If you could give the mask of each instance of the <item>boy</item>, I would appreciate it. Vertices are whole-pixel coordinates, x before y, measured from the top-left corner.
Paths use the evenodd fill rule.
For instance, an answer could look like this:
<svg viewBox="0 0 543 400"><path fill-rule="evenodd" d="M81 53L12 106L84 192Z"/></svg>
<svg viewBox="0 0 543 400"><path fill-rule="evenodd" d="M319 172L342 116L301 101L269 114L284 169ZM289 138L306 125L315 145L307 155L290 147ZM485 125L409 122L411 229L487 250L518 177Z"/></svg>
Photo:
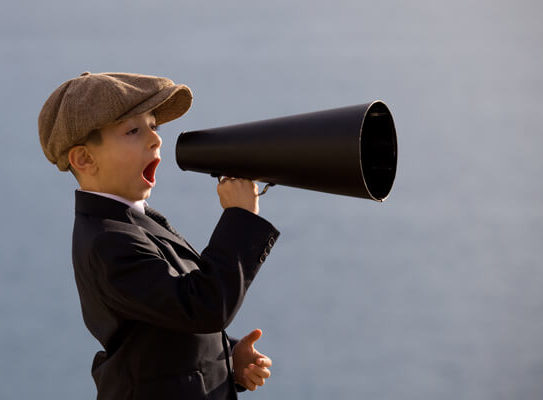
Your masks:
<svg viewBox="0 0 543 400"><path fill-rule="evenodd" d="M160 77L121 73L84 74L68 81L54 91L43 106L38 122L41 145L47 158L62 171L71 170L81 187L76 192L76 209L72 248L74 271L85 324L105 348L94 357L92 372L100 399L236 399L236 390L254 390L270 376L271 360L253 348L262 332L255 330L239 341L228 338L224 330L241 306L245 293L279 234L273 226L259 216L257 187L253 182L241 179L223 178L216 188L224 211L207 246L200 255L170 227L164 217L148 207L145 201L155 184L155 172L160 160L161 139L157 132L157 126L184 115L191 105L192 95L189 88Z"/></svg>

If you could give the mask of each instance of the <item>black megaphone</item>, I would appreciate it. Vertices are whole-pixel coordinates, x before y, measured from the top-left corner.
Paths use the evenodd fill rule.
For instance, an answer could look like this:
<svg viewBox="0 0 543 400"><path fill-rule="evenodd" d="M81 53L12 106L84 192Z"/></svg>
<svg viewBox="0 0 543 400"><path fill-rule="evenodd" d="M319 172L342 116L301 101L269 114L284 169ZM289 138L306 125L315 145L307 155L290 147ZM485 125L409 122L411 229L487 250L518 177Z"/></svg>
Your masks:
<svg viewBox="0 0 543 400"><path fill-rule="evenodd" d="M370 103L210 129L180 133L176 146L176 160L181 169L221 176L245 178L262 182L375 200L384 201L390 193L396 173L397 155L397 141L393 118L387 106L381 101L374 101Z"/></svg>

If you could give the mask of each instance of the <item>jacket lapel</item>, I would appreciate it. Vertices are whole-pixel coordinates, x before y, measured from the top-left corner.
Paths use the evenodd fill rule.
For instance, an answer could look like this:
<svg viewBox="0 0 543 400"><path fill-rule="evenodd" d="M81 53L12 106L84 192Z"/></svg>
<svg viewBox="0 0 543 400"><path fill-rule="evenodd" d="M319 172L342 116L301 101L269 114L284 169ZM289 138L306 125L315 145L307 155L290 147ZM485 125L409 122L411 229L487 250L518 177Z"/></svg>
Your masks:
<svg viewBox="0 0 543 400"><path fill-rule="evenodd" d="M178 244L185 248L196 257L200 257L199 253L181 236L173 233L148 216L132 208L125 204L115 200L91 193L76 190L75 195L76 199L75 204L76 212L99 217L106 219L112 219L137 225L148 231L152 234L156 236Z"/></svg>
<svg viewBox="0 0 543 400"><path fill-rule="evenodd" d="M172 232L165 227L160 224L152 218L135 210L131 209L128 212L134 224L142 227L147 230L152 234L156 236L167 240L173 242L180 244L190 250L190 252L194 255L199 258L200 254L181 236Z"/></svg>

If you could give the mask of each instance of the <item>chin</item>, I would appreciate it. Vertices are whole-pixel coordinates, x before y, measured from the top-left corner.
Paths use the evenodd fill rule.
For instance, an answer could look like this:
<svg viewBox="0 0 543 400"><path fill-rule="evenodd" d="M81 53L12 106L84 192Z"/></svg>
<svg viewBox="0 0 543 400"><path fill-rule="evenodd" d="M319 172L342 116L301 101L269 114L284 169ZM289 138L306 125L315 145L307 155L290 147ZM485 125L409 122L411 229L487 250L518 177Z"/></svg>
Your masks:
<svg viewBox="0 0 543 400"><path fill-rule="evenodd" d="M145 191L141 197L141 200L145 200L149 198L151 194L151 190L146 190L148 191Z"/></svg>
<svg viewBox="0 0 543 400"><path fill-rule="evenodd" d="M146 190L139 192L139 191L128 194L121 196L129 200L134 201L138 201L145 200L150 197L151 192L150 190Z"/></svg>

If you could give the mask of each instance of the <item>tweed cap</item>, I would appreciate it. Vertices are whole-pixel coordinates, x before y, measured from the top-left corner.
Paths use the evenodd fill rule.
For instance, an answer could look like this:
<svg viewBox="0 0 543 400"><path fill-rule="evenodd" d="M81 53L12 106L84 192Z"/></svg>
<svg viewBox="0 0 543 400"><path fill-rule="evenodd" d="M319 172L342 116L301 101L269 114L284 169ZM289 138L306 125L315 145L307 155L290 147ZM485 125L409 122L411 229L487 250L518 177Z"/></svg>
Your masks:
<svg viewBox="0 0 543 400"><path fill-rule="evenodd" d="M38 119L38 126L41 145L46 157L62 171L69 170L68 151L75 145L83 144L91 132L112 123L122 121L136 115L150 111L154 112L158 126L181 116L191 107L192 93L186 85L178 85L169 79L161 77L126 73L93 73L85 72L79 76L67 81L58 87L44 103Z"/></svg>

